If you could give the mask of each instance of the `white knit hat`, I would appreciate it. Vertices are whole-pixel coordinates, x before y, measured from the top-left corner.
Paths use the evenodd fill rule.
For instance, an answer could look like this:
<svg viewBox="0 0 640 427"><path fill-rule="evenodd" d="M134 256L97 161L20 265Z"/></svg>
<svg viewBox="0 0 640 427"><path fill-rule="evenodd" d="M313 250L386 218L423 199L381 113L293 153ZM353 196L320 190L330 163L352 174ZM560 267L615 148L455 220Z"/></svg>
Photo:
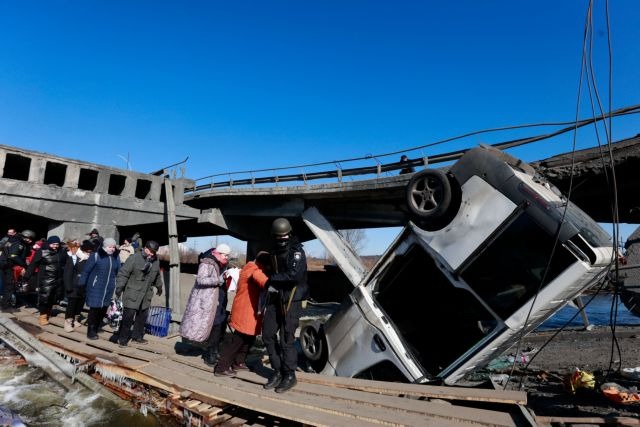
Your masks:
<svg viewBox="0 0 640 427"><path fill-rule="evenodd" d="M223 254L228 255L231 253L231 249L227 244L223 243L219 245L214 249L220 254Z"/></svg>

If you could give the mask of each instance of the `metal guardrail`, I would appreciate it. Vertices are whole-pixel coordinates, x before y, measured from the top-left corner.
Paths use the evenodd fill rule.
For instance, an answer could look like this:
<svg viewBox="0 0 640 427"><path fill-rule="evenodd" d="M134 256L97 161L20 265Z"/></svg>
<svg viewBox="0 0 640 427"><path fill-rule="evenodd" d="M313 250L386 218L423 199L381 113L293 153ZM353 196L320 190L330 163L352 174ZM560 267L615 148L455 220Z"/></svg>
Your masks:
<svg viewBox="0 0 640 427"><path fill-rule="evenodd" d="M294 182L301 182L308 186L309 181L324 179L337 179L340 183L344 177L374 175L378 178L384 173L402 169L406 167L426 167L432 164L442 163L458 159L472 148L468 148L432 156L426 156L402 161L383 164L379 162L378 158L416 150L480 133L498 130L504 130L510 128L501 128L475 132L418 147L409 148L405 150L377 155L371 155L359 158L297 166L223 173L211 175L196 179L196 182L209 179L210 183L198 185L192 188L185 188L185 194L207 191L222 188L229 188L239 186L254 186L262 184L276 184ZM558 130L550 133L493 144L491 146L498 149L503 150L551 138L567 132L574 131L581 127L613 117L640 113L640 104L616 110L608 114L604 114L598 117L573 122L553 123L542 124L539 126L564 125L570 124ZM261 172L273 172L281 170L303 169L310 166L337 165L343 162L361 160L373 159L378 165L345 169L340 167L334 169L317 172L288 174L282 175L274 174L269 176L255 177L254 175ZM250 175L250 177L235 180L231 178L235 175ZM215 182L217 177L229 177L229 179ZM524 127L535 126L529 125Z"/></svg>

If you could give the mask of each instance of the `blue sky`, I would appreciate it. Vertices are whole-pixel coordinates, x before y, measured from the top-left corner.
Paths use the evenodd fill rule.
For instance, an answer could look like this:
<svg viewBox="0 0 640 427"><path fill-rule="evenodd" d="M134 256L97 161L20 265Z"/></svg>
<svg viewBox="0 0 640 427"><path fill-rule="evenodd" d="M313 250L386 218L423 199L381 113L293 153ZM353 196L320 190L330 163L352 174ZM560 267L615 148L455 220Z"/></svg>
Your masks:
<svg viewBox="0 0 640 427"><path fill-rule="evenodd" d="M500 2L496 1L322 1L200 1L180 2L158 1L0 1L0 143L111 166L132 169L146 173L188 157L186 176L194 179L217 173L289 166L394 152L477 130L512 125L573 120L579 105L581 119L592 115L586 84L579 89L587 1ZM640 25L640 1L616 0L609 5L613 67L611 92L609 86L605 1L594 1L592 62L598 91L605 108L618 108L640 103ZM540 129L475 136L460 142L409 152L410 157L436 154L485 142L492 143L539 133ZM535 160L572 149L572 134L514 151L525 160ZM640 118L633 116L613 121L613 141L640 134ZM370 233L364 253L380 253L398 230ZM576 135L579 148L596 145L595 131L586 129ZM379 161L396 161L397 155Z"/></svg>

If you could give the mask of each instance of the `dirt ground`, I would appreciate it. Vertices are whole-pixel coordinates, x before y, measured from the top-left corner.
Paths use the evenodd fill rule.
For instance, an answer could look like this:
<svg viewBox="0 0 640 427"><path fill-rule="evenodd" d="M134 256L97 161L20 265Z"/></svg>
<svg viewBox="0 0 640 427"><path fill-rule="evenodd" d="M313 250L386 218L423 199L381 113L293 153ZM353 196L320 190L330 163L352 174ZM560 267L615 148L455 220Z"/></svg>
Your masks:
<svg viewBox="0 0 640 427"><path fill-rule="evenodd" d="M610 327L597 327L590 331L573 329L560 332L554 337L555 331L534 333L525 337L520 347L520 353L530 359L529 364L518 363L505 389L526 391L528 395L528 406L536 415L545 416L576 417L640 417L640 402L633 405L623 405L612 402L600 392L600 385L607 382L613 382L628 388L640 386L640 379L632 380L620 375L620 369L640 367L640 327L618 327L615 331L615 342ZM595 375L596 383L594 391L579 387L574 394L568 391L564 385L564 379L577 368ZM492 375L508 374L512 371L510 367L490 370ZM512 348L511 355L515 355L516 348Z"/></svg>

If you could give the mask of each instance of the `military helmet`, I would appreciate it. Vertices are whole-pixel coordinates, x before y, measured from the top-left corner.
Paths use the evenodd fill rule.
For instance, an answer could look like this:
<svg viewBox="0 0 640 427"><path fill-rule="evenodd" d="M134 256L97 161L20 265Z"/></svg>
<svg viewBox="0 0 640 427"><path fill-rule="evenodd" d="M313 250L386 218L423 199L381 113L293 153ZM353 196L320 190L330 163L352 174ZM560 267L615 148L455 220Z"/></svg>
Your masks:
<svg viewBox="0 0 640 427"><path fill-rule="evenodd" d="M36 233L34 231L27 229L25 230L24 230L20 233L23 238L29 239L33 241L35 241L36 237Z"/></svg>
<svg viewBox="0 0 640 427"><path fill-rule="evenodd" d="M271 228L271 234L276 237L280 237L285 236L290 234L292 230L290 223L286 218L278 218L273 221Z"/></svg>

